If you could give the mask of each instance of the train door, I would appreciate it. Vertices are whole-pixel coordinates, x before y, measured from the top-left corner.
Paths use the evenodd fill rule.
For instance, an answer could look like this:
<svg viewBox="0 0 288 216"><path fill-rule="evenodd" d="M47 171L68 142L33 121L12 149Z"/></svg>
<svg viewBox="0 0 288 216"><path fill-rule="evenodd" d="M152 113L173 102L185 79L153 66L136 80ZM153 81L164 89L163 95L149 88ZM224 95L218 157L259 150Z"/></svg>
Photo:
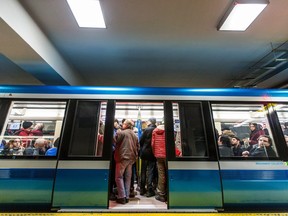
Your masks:
<svg viewBox="0 0 288 216"><path fill-rule="evenodd" d="M2 100L0 111L0 131L1 133L0 138L1 142L0 151L0 206L2 210L51 210L51 200L56 169L57 159L57 150L55 141L61 134L62 124L64 117L66 105L66 101L24 100Z"/></svg>
<svg viewBox="0 0 288 216"><path fill-rule="evenodd" d="M157 172L158 170L156 165L157 163L156 158L154 158L151 146L152 131L158 127L163 126L164 122L164 111L163 102L151 101L116 101L115 118L116 121L114 131L121 130L121 127L125 119L131 119L135 124L133 129L136 136L137 136L140 141L142 136L143 142L141 141L141 151L145 151L145 155L140 152L141 157L138 158L132 167L132 185L130 185L130 193L129 202L124 205L117 203L113 193L117 193L115 182L113 186L114 176L110 175L110 182L111 184L109 188L110 196L109 209L114 210L120 210L153 211L167 209L167 205L166 200L159 200L157 196L157 180L158 176ZM167 170L162 170L163 174ZM150 136L150 142L148 146L149 138ZM164 157L162 161L166 162ZM162 179L163 185L165 184ZM113 172L112 168L111 172Z"/></svg>
<svg viewBox="0 0 288 216"><path fill-rule="evenodd" d="M108 182L110 158L111 157L113 121L114 115L114 102L102 100L71 100L68 107L67 116L61 144L61 149L58 163L53 196L53 208L64 211L68 209L106 209L108 200Z"/></svg>
<svg viewBox="0 0 288 216"><path fill-rule="evenodd" d="M167 146L168 175L169 195L168 203L170 209L192 209L202 211L215 211L215 209L222 208L222 194L219 169L216 152L215 143L215 136L212 124L209 104L206 102L165 102L165 119Z"/></svg>
<svg viewBox="0 0 288 216"><path fill-rule="evenodd" d="M288 198L287 187L288 178L287 177L287 164L280 158L287 157L287 147L284 140L283 133L281 138L281 128L274 110L278 108L280 115L280 122L285 122L285 118L287 118L287 114L284 106L278 106L274 104L249 103L212 103L214 122L220 136L218 140L219 153L220 157L220 165L223 189L224 208L228 208L263 209L287 207Z"/></svg>

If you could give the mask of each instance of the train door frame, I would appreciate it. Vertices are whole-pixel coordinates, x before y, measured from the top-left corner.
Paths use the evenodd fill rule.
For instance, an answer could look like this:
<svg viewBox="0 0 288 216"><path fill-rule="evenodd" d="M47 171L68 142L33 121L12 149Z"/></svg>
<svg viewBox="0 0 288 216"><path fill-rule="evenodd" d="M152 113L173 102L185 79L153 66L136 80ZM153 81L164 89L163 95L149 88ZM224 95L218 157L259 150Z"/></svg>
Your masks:
<svg viewBox="0 0 288 216"><path fill-rule="evenodd" d="M108 180L112 145L111 145L113 137L110 130L113 129L114 107L114 100L84 99L78 99L76 100L70 100L67 110L67 119L64 130L60 153L59 157L52 204L53 208L62 211L69 209L108 209ZM69 155L69 151L70 145L77 121L82 121L77 116L79 104L86 102L92 105L90 110L85 117L89 118L89 114L92 119L86 119L92 121L92 128L95 127L91 132L91 136L96 135L94 138L98 140L98 134L101 109L101 103L105 101L106 105L105 128L104 132L103 149L102 156L97 157L96 155L92 156L90 155L77 156ZM86 112L84 108L83 110L84 114Z"/></svg>
<svg viewBox="0 0 288 216"><path fill-rule="evenodd" d="M161 209L162 210L167 210L169 205L165 202L161 202L155 199L154 196L150 197L139 195L139 191L135 190L137 194L135 198L130 198L130 200L128 204L124 205L118 204L114 202L110 201L110 205L109 209L113 210L115 209L119 210L120 209L129 209L133 208L133 210L140 211L145 211L147 210L147 206L149 206L149 211L157 210ZM115 119L116 117L119 121L120 120L116 115L117 115L117 111L116 104L119 103L125 103L129 104L130 103L135 104L135 106L139 106L139 107L144 104L151 103L151 104L155 103L159 103L159 107L161 103L161 105L163 114L162 118L163 117L165 116L164 105L164 101L162 100L153 100L149 99L145 100L128 100L123 99L119 100L115 100ZM142 112L141 117L141 127L144 119L148 120L148 118L152 117L156 117L151 114L149 117L145 116L145 118ZM138 119L138 116L134 116L136 117L132 119ZM140 178L141 174L140 172L138 177ZM140 155L138 155L139 160L140 162ZM141 163L139 162L138 165L141 166ZM152 107L150 111L153 111ZM139 166L139 171L141 169ZM147 111L147 109L144 110ZM138 112L139 114L139 109ZM138 202L133 202L136 201Z"/></svg>
<svg viewBox="0 0 288 216"><path fill-rule="evenodd" d="M216 211L216 209L222 209L223 205L222 188L220 180L220 175L217 157L217 153L215 143L215 134L212 122L210 104L205 101L178 101L165 101L165 113L166 140L168 140L167 147L168 176L169 194L169 209L190 209L193 211ZM200 115L202 115L202 121L207 147L207 157L176 157L175 154L174 131L173 112L173 107L172 103L192 104L198 104L200 108ZM180 120L180 127L181 125L181 118Z"/></svg>

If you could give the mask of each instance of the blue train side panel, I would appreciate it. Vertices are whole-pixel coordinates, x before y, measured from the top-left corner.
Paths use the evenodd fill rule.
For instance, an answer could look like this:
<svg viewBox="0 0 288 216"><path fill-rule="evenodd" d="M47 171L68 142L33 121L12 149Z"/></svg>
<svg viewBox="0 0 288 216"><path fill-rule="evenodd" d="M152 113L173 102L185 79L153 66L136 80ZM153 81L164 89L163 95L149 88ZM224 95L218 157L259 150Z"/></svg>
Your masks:
<svg viewBox="0 0 288 216"><path fill-rule="evenodd" d="M193 161L189 162L169 162L170 169L168 165L169 173L169 208L174 209L187 209L192 208L208 209L222 208L222 197L221 186L220 181L219 170L217 166L217 162L203 162L205 163Z"/></svg>
<svg viewBox="0 0 288 216"><path fill-rule="evenodd" d="M50 169L46 168L42 169L20 168L11 168L13 169L2 168L0 171L0 205L1 209L10 209L15 210L14 207L22 207L26 209L39 209L41 208L50 209L51 205L52 192L53 184L55 173L55 169ZM21 163L21 161L18 162Z"/></svg>
<svg viewBox="0 0 288 216"><path fill-rule="evenodd" d="M242 162L242 169L238 169L238 166L233 169L225 169L221 170L224 198L224 207L249 207L253 208L258 207L263 209L273 207L273 208L282 207L288 208L288 170L283 162L264 162ZM257 170L257 163L263 164L267 163L265 170L261 164ZM255 164L253 167L253 163Z"/></svg>

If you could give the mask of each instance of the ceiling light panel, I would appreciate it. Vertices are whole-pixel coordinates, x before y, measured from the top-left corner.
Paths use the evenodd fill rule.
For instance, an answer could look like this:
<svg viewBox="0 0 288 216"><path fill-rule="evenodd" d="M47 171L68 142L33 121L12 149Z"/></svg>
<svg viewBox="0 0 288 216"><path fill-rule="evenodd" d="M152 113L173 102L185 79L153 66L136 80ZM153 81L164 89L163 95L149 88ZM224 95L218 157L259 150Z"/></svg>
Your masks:
<svg viewBox="0 0 288 216"><path fill-rule="evenodd" d="M67 2L79 26L79 27L94 28L106 28L99 0L67 0Z"/></svg>
<svg viewBox="0 0 288 216"><path fill-rule="evenodd" d="M218 30L223 31L245 31L257 17L264 9L268 4L270 2L266 0L238 0L233 2L233 3L222 19L218 27Z"/></svg>

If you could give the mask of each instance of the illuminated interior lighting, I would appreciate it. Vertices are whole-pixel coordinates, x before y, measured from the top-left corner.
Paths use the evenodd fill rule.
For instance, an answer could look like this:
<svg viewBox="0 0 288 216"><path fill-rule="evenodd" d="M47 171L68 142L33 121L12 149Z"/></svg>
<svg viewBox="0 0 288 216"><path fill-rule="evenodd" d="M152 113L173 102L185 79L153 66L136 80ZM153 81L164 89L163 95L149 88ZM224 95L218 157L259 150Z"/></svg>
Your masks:
<svg viewBox="0 0 288 216"><path fill-rule="evenodd" d="M218 26L218 30L223 31L245 31L257 17L264 9L268 4L270 2L267 0L235 0L231 6L225 14L220 23Z"/></svg>
<svg viewBox="0 0 288 216"><path fill-rule="evenodd" d="M67 0L69 6L79 26L79 27L94 28L106 28L99 0Z"/></svg>

